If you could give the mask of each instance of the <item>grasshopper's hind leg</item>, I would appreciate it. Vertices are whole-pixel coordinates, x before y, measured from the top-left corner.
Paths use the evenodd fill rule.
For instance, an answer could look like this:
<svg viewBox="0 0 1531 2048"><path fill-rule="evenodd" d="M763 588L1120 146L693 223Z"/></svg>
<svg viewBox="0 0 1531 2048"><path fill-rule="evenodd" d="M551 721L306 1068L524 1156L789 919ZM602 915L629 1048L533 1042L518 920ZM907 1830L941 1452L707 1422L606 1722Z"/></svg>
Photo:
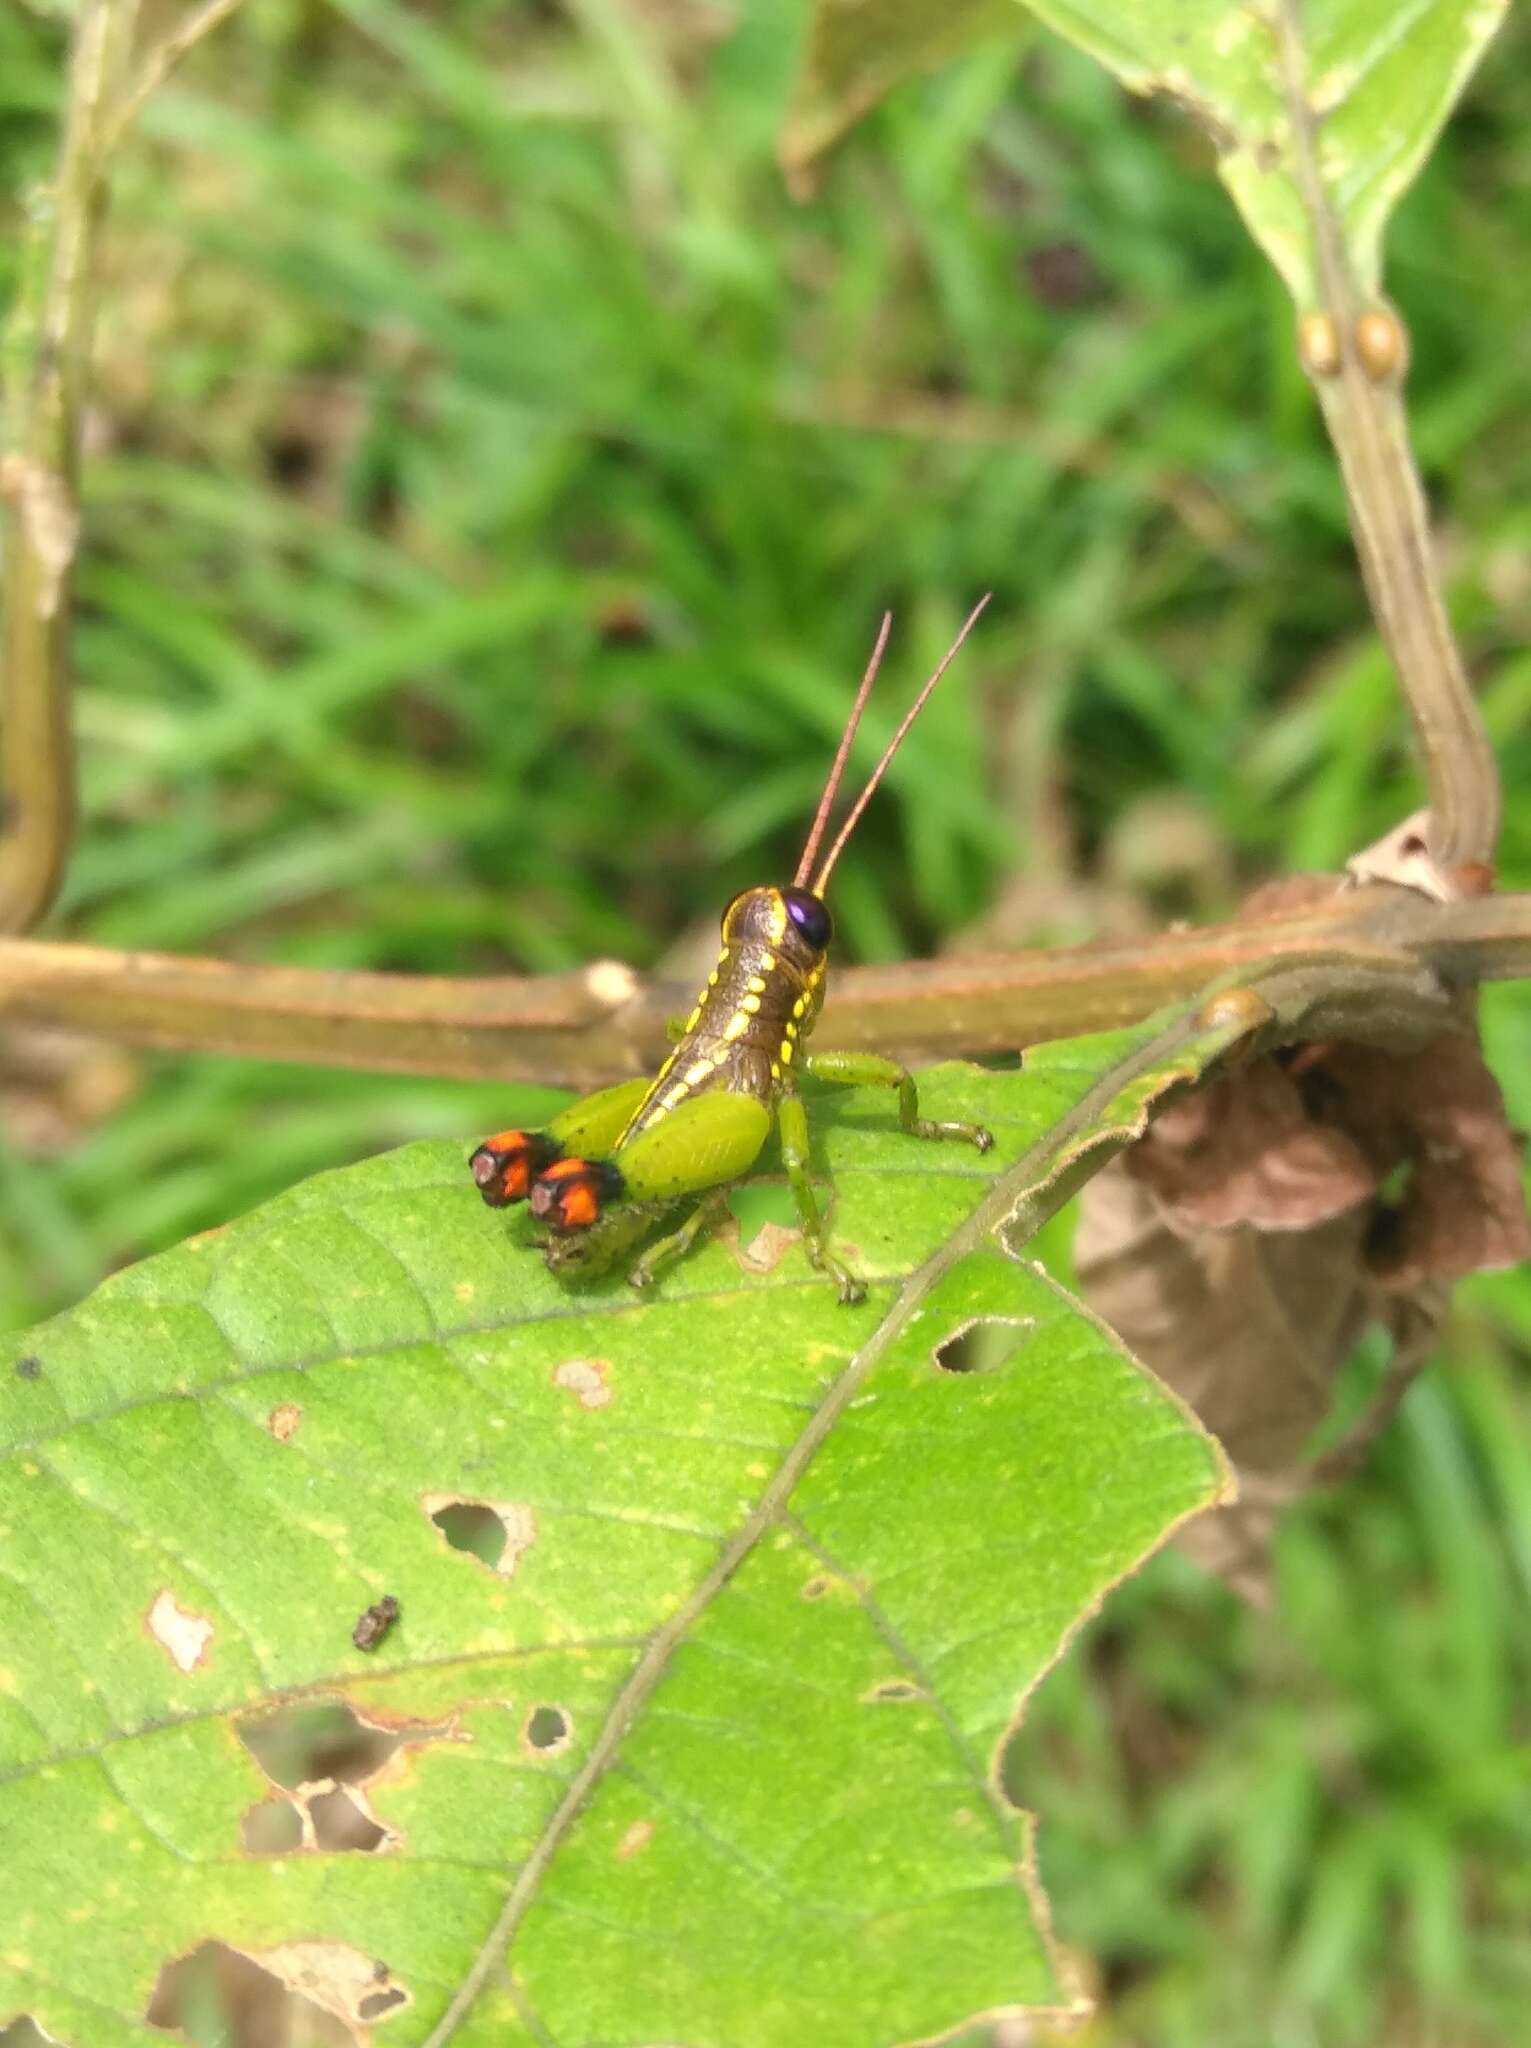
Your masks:
<svg viewBox="0 0 1531 2048"><path fill-rule="evenodd" d="M507 1129L484 1140L470 1157L470 1170L484 1202L499 1209L524 1200L536 1178L558 1159L572 1153L607 1153L616 1143L651 1084L643 1079L626 1082L579 1099L552 1119L545 1130Z"/></svg>
<svg viewBox="0 0 1531 2048"><path fill-rule="evenodd" d="M957 1139L973 1144L982 1153L992 1148L994 1137L984 1126L970 1122L933 1120L919 1116L916 1083L907 1069L894 1060L875 1054L848 1052L826 1052L808 1056L804 1070L815 1079L839 1085L888 1087L898 1090L898 1112L901 1128L910 1135L926 1139Z"/></svg>
<svg viewBox="0 0 1531 2048"><path fill-rule="evenodd" d="M828 1231L819 1210L809 1175L808 1120L800 1097L793 1093L783 1094L778 1106L778 1124L783 1163L799 1215L805 1250L811 1265L835 1280L842 1305L854 1305L865 1299L866 1286L859 1276L828 1249Z"/></svg>

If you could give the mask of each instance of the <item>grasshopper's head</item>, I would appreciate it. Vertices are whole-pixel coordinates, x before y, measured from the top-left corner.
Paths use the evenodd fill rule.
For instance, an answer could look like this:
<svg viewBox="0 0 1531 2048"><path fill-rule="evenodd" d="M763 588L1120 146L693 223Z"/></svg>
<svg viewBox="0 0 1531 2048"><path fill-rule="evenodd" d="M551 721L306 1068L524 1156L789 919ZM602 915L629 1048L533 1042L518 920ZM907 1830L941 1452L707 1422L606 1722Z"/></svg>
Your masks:
<svg viewBox="0 0 1531 2048"><path fill-rule="evenodd" d="M805 974L822 964L833 938L833 923L823 900L805 888L760 886L743 891L729 903L722 918L723 944L730 949L750 942L779 953Z"/></svg>

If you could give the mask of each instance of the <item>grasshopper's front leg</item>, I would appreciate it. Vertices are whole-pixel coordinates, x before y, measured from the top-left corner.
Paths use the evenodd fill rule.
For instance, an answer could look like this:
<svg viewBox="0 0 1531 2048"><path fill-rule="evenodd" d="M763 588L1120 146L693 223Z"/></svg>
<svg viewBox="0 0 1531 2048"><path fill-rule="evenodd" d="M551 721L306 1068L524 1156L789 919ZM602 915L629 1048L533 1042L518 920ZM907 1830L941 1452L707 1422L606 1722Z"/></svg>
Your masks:
<svg viewBox="0 0 1531 2048"><path fill-rule="evenodd" d="M809 1176L808 1120L801 1099L794 1091L782 1095L778 1105L778 1124L783 1163L798 1211L806 1254L813 1267L835 1279L842 1305L854 1305L865 1299L865 1283L828 1249L826 1225L820 1213Z"/></svg>
<svg viewBox="0 0 1531 2048"><path fill-rule="evenodd" d="M804 1069L812 1078L839 1085L891 1087L898 1090L898 1112L901 1128L910 1135L926 1139L959 1139L973 1144L982 1154L993 1147L993 1134L980 1124L958 1121L936 1121L919 1116L916 1085L913 1076L899 1062L877 1054L834 1051L808 1055Z"/></svg>

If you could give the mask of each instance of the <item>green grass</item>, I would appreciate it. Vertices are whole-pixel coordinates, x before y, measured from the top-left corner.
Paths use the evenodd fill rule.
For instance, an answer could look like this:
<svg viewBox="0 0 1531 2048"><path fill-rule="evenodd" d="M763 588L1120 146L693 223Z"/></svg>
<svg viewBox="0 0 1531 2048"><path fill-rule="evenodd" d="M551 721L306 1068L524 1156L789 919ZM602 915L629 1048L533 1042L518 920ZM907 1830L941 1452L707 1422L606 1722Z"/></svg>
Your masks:
<svg viewBox="0 0 1531 2048"><path fill-rule="evenodd" d="M1270 871L1337 864L1418 800L1401 711L1357 584L1335 472L1290 349L1291 313L1175 115L1126 101L1091 67L1022 28L892 101L837 156L814 206L785 199L770 154L801 17L796 4L671 8L347 1L331 11L252 0L153 109L116 185L76 641L85 818L57 933L261 959L450 972L555 968L611 952L647 966L685 953L735 887L788 867L881 606L897 609L889 703L924 671L979 588L997 597L836 882L845 952L868 959L927 949L989 915L1018 867L1036 880L1006 935L1076 938L1142 893L1157 914L1215 915ZM1015 1757L1065 1940L1100 1957L1122 2043L1511 2042L1527 1997L1527 1638L1531 1476L1512 1364L1531 1334L1531 1285L1519 1274L1466 1289L1443 1372L1414 1391L1365 1479L1290 1518L1275 1620L1256 1622L1173 1559L1145 1575L1048 1686ZM16 1076L0 1165L0 1316L13 1325L78 1296L105 1270L237 1212L312 1170L408 1138L504 1121L504 1090L148 1056L107 1072L84 1050L44 1085ZM1531 358L1520 344L1531 196L1531 73L1523 25L1498 47L1394 231L1389 282L1414 332L1413 423L1440 520L1453 611L1506 767L1505 878L1531 878L1531 658ZM0 290L14 259L15 194L46 161L62 39L46 8L0 13ZM1522 1125L1531 1121L1531 1005L1496 991L1490 1044Z"/></svg>

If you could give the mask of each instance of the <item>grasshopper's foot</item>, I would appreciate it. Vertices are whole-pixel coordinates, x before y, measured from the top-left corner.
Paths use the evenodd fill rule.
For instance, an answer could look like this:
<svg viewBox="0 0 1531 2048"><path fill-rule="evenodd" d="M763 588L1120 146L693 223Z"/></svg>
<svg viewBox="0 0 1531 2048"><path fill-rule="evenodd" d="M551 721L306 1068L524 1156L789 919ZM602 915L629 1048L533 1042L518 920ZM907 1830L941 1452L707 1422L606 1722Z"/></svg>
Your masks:
<svg viewBox="0 0 1531 2048"><path fill-rule="evenodd" d="M678 1228L657 1240L635 1262L627 1274L629 1284L641 1291L653 1285L661 1269L684 1255L699 1237L719 1221L726 1207L726 1193L715 1191L702 1200L694 1211Z"/></svg>
<svg viewBox="0 0 1531 2048"><path fill-rule="evenodd" d="M992 1132L982 1125L961 1121L939 1121L917 1117L908 1127L912 1134L925 1139L952 1139L972 1143L981 1154L991 1150L995 1142Z"/></svg>
<svg viewBox="0 0 1531 2048"><path fill-rule="evenodd" d="M839 1303L843 1306L856 1306L866 1299L866 1283L850 1268L829 1251L825 1245L810 1240L805 1243L808 1259L814 1269L834 1281L837 1287Z"/></svg>

